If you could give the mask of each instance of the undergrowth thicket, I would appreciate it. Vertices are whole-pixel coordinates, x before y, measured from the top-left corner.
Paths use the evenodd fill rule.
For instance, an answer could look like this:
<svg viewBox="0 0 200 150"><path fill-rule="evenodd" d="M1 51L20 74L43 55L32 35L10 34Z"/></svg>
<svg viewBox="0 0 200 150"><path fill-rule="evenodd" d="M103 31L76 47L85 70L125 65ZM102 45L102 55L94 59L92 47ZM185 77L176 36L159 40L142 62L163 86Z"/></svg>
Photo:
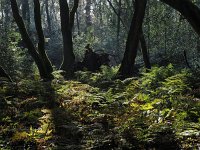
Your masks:
<svg viewBox="0 0 200 150"><path fill-rule="evenodd" d="M112 68L103 66L100 73L93 73L85 71L76 73L76 79L69 81L65 81L58 71L54 73L55 79L50 83L42 83L38 81L23 80L16 84L2 83L0 90L0 108L0 115L1 119L0 126L0 149L93 149L97 150L112 149L163 149L199 149L200 141L200 81L198 78L198 72L193 72L186 69L178 70L170 64L166 67L154 67L147 72L141 70L139 76L122 80L112 78L116 75L118 67Z"/></svg>

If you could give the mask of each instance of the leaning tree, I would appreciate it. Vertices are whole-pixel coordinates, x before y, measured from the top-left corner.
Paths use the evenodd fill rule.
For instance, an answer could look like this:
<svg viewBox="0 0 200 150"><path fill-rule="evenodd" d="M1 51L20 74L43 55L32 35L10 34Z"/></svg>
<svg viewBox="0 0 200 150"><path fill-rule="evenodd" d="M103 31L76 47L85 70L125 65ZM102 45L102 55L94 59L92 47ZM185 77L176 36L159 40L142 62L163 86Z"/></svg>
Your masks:
<svg viewBox="0 0 200 150"><path fill-rule="evenodd" d="M45 38L43 32L41 20L40 8L40 4L39 0L34 0L34 15L35 25L38 36L38 40L39 40L37 48L34 45L29 35L24 22L21 16L20 15L18 7L17 2L16 0L10 0L11 4L12 12L13 12L13 16L16 22L20 32L22 39L23 40L25 45L36 64L38 68L41 78L47 80L51 80L53 77L51 73L53 72L53 68L51 64L50 60L49 60L45 50Z"/></svg>

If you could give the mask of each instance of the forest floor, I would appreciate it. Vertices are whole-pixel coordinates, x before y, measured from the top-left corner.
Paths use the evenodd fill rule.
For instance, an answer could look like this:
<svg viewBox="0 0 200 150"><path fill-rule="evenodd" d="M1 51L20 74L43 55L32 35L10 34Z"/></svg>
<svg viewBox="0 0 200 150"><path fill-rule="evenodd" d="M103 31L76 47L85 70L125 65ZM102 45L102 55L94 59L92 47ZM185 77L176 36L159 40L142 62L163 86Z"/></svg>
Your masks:
<svg viewBox="0 0 200 150"><path fill-rule="evenodd" d="M175 71L174 67L170 65L166 67L156 67L147 73L142 73L139 76L122 80L117 79L113 80L112 77L117 72L113 69L103 68L100 73L81 72L77 72L75 79L67 81L56 71L55 78L52 82L44 82L27 80L23 80L17 83L1 82L0 93L0 149L4 150L9 149L17 150L26 149L36 149L43 150L47 149L68 150L115 150L130 150L134 149L138 150L149 149L167 150L186 149L200 150L200 79L195 75L186 70Z"/></svg>

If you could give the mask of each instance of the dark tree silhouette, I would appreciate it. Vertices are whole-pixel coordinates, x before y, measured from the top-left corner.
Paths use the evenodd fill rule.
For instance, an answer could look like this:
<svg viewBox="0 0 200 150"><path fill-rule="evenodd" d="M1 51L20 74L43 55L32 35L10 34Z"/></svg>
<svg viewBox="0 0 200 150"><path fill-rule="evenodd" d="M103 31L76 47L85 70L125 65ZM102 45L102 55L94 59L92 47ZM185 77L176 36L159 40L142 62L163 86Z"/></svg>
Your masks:
<svg viewBox="0 0 200 150"><path fill-rule="evenodd" d="M34 60L39 70L40 75L42 79L48 80L52 79L52 75L51 74L53 70L53 69L49 60L45 52L44 39L44 37L41 24L40 7L40 5L39 0L34 0L34 12L36 29L39 37L38 49L36 49L32 41L31 40L29 35L27 31L23 20L19 13L19 11L16 0L10 0L11 4L11 7L13 12L13 16L18 26L20 33L28 51Z"/></svg>
<svg viewBox="0 0 200 150"><path fill-rule="evenodd" d="M30 32L30 28L31 20L30 21L31 17L30 19L30 13L29 0L25 0L23 1L22 2L22 17L25 22L25 23L27 27L28 32Z"/></svg>
<svg viewBox="0 0 200 150"><path fill-rule="evenodd" d="M74 26L74 22L75 14L77 10L79 2L79 0L74 0L74 4L72 9L70 12L69 6L67 0L59 0L60 10L61 24L61 28L63 40L63 61L61 67L61 69L65 71L66 73L66 77L71 77L69 76L73 75L75 59L75 56L73 50L72 32L73 26Z"/></svg>
<svg viewBox="0 0 200 150"><path fill-rule="evenodd" d="M128 34L128 38L126 43L126 47L123 59L121 65L121 66L118 73L119 75L125 77L130 76L134 74L134 67L135 59L137 55L138 44L139 42L142 26L143 21L145 13L146 6L147 0L136 0L135 3L135 12L133 16L132 23L131 21L131 26Z"/></svg>
<svg viewBox="0 0 200 150"><path fill-rule="evenodd" d="M142 53L145 66L147 69L151 69L151 65L149 57L146 43L143 31L141 28L140 41L141 49Z"/></svg>

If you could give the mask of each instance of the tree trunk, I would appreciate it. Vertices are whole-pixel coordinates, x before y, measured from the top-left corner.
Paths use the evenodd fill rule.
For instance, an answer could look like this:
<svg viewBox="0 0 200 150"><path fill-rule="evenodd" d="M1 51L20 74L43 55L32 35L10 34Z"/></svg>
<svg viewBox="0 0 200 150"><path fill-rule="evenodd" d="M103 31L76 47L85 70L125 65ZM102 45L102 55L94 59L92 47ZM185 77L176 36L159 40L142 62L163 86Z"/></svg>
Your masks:
<svg viewBox="0 0 200 150"><path fill-rule="evenodd" d="M61 67L62 70L66 71L66 77L71 77L69 76L73 75L75 59L75 56L73 50L72 32L72 29L74 25L74 20L76 11L77 11L79 0L74 0L74 5L71 11L69 9L68 2L65 0L59 0L60 10L61 24L61 28L63 40L63 61Z"/></svg>
<svg viewBox="0 0 200 150"><path fill-rule="evenodd" d="M47 19L48 29L49 34L51 34L52 29L51 24L50 14L49 9L49 0L45 0L45 7L46 15Z"/></svg>
<svg viewBox="0 0 200 150"><path fill-rule="evenodd" d="M78 35L82 34L80 32L80 25L79 18L79 14L80 13L76 12L76 19L77 27Z"/></svg>
<svg viewBox="0 0 200 150"><path fill-rule="evenodd" d="M200 36L200 9L194 4L193 4L191 0L161 0L162 2L167 4L181 13L187 20L191 25L198 35Z"/></svg>
<svg viewBox="0 0 200 150"><path fill-rule="evenodd" d="M24 19L27 27L28 32L30 33L30 23L31 25L30 16L30 12L29 1L27 0L23 0L22 3L22 15L23 21Z"/></svg>
<svg viewBox="0 0 200 150"><path fill-rule="evenodd" d="M53 72L52 64L51 63L48 57L47 56L45 49L45 39L42 27L41 19L40 8L40 4L39 0L34 0L34 16L36 29L38 36L38 41L39 39L38 46L38 52L40 56L41 58L42 56L42 62L44 65L47 73L50 74Z"/></svg>
<svg viewBox="0 0 200 150"><path fill-rule="evenodd" d="M142 28L141 30L140 41L141 49L142 53L145 66L147 69L151 69L151 66L148 53L147 47L144 35Z"/></svg>
<svg viewBox="0 0 200 150"><path fill-rule="evenodd" d="M186 50L184 50L184 57L186 64L188 68L191 68L188 61L187 56Z"/></svg>
<svg viewBox="0 0 200 150"><path fill-rule="evenodd" d="M117 44L116 50L117 48L117 55L120 55L120 33L121 27L120 29L121 25L121 20L120 22L121 16L122 2L123 1L119 0L118 8L117 23L117 42L116 46Z"/></svg>
<svg viewBox="0 0 200 150"><path fill-rule="evenodd" d="M50 72L47 72L48 69L46 67L44 62L43 61L43 60L42 56L40 56L31 40L26 29L25 25L21 16L20 17L19 11L16 0L10 0L11 4L11 7L13 12L13 16L17 24L21 35L24 42L25 43L28 50L28 51L33 58L39 70L40 75L42 79L48 80L52 79L52 76Z"/></svg>
<svg viewBox="0 0 200 150"><path fill-rule="evenodd" d="M91 0L86 0L86 5L85 9L86 13L86 19L85 17L86 21L86 32L87 30L92 24L91 10Z"/></svg>
<svg viewBox="0 0 200 150"><path fill-rule="evenodd" d="M128 36L127 42L126 43L126 47L123 60L122 61L121 66L118 72L119 75L125 77L130 76L134 74L134 66L135 60L137 53L138 45L141 31L142 27L143 19L144 19L145 11L147 0L136 0L135 3L135 11L131 24L130 30Z"/></svg>
<svg viewBox="0 0 200 150"><path fill-rule="evenodd" d="M197 42L197 54L200 55L200 39L198 37Z"/></svg>

